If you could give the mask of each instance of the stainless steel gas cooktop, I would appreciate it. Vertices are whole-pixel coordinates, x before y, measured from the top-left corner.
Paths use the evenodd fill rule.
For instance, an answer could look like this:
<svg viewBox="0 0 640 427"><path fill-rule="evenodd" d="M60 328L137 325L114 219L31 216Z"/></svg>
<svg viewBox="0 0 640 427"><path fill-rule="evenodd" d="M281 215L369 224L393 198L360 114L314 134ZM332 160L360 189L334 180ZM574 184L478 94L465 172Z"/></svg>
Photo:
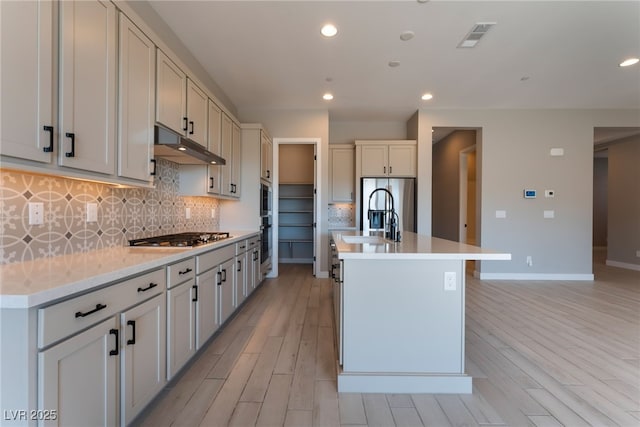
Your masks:
<svg viewBox="0 0 640 427"><path fill-rule="evenodd" d="M228 232L185 232L160 236L129 240L129 245L139 247L182 247L186 248L200 246L206 244L211 243L229 238L230 236Z"/></svg>

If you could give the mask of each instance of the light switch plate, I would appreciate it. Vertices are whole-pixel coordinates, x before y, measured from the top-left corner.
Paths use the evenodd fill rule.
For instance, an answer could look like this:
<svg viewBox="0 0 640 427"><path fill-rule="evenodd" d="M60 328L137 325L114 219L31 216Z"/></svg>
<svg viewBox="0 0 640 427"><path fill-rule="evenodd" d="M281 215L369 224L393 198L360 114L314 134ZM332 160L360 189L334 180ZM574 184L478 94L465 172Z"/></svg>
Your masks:
<svg viewBox="0 0 640 427"><path fill-rule="evenodd" d="M555 217L555 213L554 210L544 210L543 214L544 218L549 219L551 219Z"/></svg>
<svg viewBox="0 0 640 427"><path fill-rule="evenodd" d="M507 214L505 210L496 210L495 215L496 218L506 218Z"/></svg>
<svg viewBox="0 0 640 427"><path fill-rule="evenodd" d="M42 225L44 221L44 204L40 202L28 202L29 212L29 225Z"/></svg>

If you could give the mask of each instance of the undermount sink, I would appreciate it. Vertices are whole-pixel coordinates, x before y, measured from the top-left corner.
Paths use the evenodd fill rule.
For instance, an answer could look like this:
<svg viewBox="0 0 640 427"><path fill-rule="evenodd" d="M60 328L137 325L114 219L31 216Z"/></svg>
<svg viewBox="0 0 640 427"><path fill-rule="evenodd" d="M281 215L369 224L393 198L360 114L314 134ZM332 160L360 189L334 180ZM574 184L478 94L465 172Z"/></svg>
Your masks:
<svg viewBox="0 0 640 427"><path fill-rule="evenodd" d="M389 242L386 239L380 236L349 236L343 235L342 238L343 241L348 244L384 244Z"/></svg>

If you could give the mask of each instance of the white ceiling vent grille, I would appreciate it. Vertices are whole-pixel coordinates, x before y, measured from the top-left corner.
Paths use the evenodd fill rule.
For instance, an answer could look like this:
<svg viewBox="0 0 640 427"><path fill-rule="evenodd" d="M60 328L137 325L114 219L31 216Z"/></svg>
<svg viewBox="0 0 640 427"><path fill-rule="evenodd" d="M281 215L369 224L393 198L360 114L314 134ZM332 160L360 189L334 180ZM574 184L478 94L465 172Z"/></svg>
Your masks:
<svg viewBox="0 0 640 427"><path fill-rule="evenodd" d="M471 48L475 47L480 40L496 23L494 22L484 22L480 23L476 23L463 39L457 47L460 48Z"/></svg>

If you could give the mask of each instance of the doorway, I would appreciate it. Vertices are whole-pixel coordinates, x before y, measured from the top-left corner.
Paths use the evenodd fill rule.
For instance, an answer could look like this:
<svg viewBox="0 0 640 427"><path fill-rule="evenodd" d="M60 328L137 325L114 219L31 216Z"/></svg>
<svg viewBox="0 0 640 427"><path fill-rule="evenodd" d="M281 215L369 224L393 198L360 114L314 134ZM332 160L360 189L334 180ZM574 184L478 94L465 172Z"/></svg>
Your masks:
<svg viewBox="0 0 640 427"><path fill-rule="evenodd" d="M317 166L317 153L318 139L282 139L274 138L274 204L273 208L274 216L274 239L277 243L274 247L274 259L278 261L275 266L279 263L309 264L313 275L317 273L317 245L320 240L317 235L318 229ZM277 266L274 273L278 275Z"/></svg>
<svg viewBox="0 0 640 427"><path fill-rule="evenodd" d="M474 245L476 244L476 191L477 187L476 182L476 166L477 162L476 149L476 144L464 149L460 153L459 184L460 188L459 195L460 199L459 210L459 242Z"/></svg>

